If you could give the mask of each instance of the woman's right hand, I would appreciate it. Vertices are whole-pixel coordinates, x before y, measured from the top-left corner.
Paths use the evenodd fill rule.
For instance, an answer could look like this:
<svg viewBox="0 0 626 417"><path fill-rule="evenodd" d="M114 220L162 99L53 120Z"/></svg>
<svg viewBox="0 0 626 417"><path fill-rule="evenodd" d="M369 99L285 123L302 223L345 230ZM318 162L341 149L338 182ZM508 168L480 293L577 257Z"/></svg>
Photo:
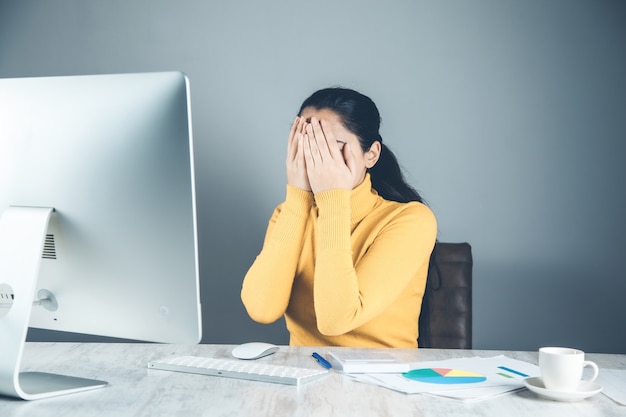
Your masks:
<svg viewBox="0 0 626 417"><path fill-rule="evenodd" d="M303 136L307 124L305 119L298 116L294 121L289 136L286 162L287 174L287 181L289 185L293 186L306 191L311 191L311 187L309 182L303 149Z"/></svg>

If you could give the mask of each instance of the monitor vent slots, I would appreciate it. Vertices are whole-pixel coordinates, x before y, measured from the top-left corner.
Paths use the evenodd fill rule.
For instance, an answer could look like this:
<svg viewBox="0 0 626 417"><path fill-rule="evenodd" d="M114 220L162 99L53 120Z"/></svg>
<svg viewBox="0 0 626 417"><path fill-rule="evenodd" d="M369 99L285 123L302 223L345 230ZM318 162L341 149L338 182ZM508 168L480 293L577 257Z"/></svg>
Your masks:
<svg viewBox="0 0 626 417"><path fill-rule="evenodd" d="M45 238L42 256L43 259L56 259L56 251L54 235L52 234L47 234Z"/></svg>

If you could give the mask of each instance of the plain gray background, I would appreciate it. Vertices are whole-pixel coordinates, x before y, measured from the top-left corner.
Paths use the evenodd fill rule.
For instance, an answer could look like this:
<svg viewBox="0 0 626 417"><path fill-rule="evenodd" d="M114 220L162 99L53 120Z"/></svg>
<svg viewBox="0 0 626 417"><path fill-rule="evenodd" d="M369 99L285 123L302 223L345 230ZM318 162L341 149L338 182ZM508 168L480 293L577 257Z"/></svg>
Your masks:
<svg viewBox="0 0 626 417"><path fill-rule="evenodd" d="M181 70L191 79L198 190L204 343L237 343L254 340L288 343L284 322L259 326L248 318L239 297L242 278L260 249L269 215L285 194L284 162L288 130L302 100L318 88L339 84L360 90L377 102L383 118L382 135L437 216L440 241L472 243L474 258L474 348L532 350L544 345L566 345L596 352L626 353L626 230L623 216L626 211L626 2L597 0L460 1L285 0L247 1L163 0L0 0L0 77L11 77ZM59 337L32 331L31 340Z"/></svg>

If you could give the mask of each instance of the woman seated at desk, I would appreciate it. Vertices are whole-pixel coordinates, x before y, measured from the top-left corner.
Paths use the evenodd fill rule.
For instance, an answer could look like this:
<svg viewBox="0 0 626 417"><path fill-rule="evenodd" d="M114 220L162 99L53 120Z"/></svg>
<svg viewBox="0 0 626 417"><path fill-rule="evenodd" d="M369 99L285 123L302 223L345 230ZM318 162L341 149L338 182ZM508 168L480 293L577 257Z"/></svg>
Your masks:
<svg viewBox="0 0 626 417"><path fill-rule="evenodd" d="M285 201L276 208L270 219L262 250L247 273L243 282L241 296L250 317L260 323L272 323L284 315L290 335L290 345L417 348L418 321L430 256L437 234L436 218L417 192L405 182L395 157L385 145L379 133L380 117L378 109L370 98L350 89L328 88L316 92L304 101L290 131L287 147L287 188Z"/></svg>

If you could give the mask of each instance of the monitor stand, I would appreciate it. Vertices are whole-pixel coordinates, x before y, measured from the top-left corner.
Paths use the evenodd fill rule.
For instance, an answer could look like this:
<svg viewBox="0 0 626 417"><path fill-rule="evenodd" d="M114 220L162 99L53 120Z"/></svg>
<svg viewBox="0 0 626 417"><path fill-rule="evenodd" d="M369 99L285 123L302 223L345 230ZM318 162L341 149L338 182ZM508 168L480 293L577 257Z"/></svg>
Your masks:
<svg viewBox="0 0 626 417"><path fill-rule="evenodd" d="M39 399L93 389L106 386L108 382L39 372L19 372L35 292L45 236L53 208L9 207L1 214L0 223L0 395L15 397L27 400Z"/></svg>

